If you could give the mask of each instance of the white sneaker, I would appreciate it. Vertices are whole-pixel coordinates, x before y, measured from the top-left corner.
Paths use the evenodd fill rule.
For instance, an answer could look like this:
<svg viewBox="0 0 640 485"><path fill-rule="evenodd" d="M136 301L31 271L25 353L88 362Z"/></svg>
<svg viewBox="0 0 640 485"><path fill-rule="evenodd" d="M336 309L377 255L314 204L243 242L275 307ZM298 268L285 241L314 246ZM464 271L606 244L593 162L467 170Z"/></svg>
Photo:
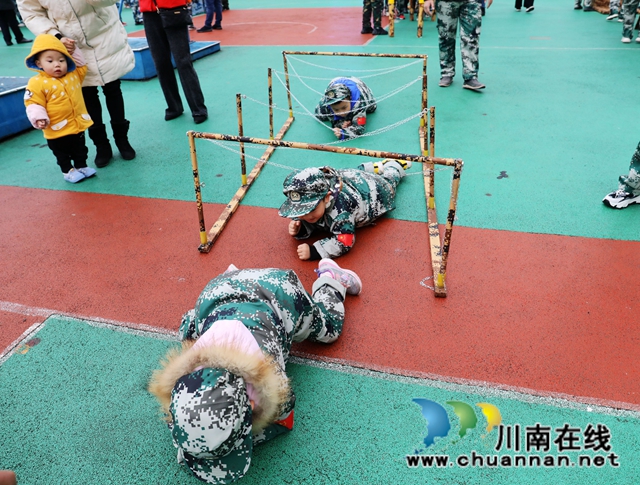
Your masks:
<svg viewBox="0 0 640 485"><path fill-rule="evenodd" d="M85 175L80 171L73 168L63 175L65 180L71 183L76 183L84 179Z"/></svg>
<svg viewBox="0 0 640 485"><path fill-rule="evenodd" d="M617 209L622 209L627 207L632 204L640 204L640 195L635 195L620 189L616 191L608 194L603 198L603 203L609 207Z"/></svg>
<svg viewBox="0 0 640 485"><path fill-rule="evenodd" d="M82 173L83 174L85 178L89 178L95 175L96 175L96 170L90 167L85 167L77 169L77 171Z"/></svg>
<svg viewBox="0 0 640 485"><path fill-rule="evenodd" d="M621 42L624 43L631 43L631 39L627 37L622 37Z"/></svg>
<svg viewBox="0 0 640 485"><path fill-rule="evenodd" d="M318 278L325 276L332 278L339 282L345 287L348 294L357 295L362 291L362 282L356 273L350 270L344 269L332 260L327 258L324 258L320 260L317 271Z"/></svg>
<svg viewBox="0 0 640 485"><path fill-rule="evenodd" d="M636 43L640 43L640 33L637 38L635 40Z"/></svg>

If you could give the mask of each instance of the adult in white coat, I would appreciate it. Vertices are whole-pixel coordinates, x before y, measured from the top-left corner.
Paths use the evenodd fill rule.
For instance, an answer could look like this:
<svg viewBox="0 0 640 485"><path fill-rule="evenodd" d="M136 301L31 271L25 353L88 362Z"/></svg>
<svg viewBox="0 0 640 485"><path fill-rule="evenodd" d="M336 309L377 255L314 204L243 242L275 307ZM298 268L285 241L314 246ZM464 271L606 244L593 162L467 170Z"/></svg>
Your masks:
<svg viewBox="0 0 640 485"><path fill-rule="evenodd" d="M88 66L88 72L83 84L82 90L88 112L94 123L89 130L89 135L96 147L95 166L104 167L111 161L113 154L102 116L102 109L97 86L101 86L109 113L115 143L124 159L129 160L135 158L135 152L128 140L129 121L125 117L124 101L120 85L120 78L133 69L135 62L133 53L127 42L127 34L120 20L116 4L118 0L18 0L18 7L27 28L36 35L43 34L50 34L59 38L71 54L76 47L81 50Z"/></svg>

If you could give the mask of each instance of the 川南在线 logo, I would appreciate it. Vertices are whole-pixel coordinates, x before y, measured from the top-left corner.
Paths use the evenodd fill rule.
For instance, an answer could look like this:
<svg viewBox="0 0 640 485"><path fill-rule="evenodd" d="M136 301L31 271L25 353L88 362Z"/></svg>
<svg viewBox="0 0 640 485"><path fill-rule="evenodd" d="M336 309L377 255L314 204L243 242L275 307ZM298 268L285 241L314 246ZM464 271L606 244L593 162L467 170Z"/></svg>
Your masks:
<svg viewBox="0 0 640 485"><path fill-rule="evenodd" d="M434 444L436 438L444 438L448 436L451 430L451 423L446 409L440 404L434 401L423 398L414 398L413 401L420 406L422 415L426 422L427 428L427 434L423 441L427 448ZM453 413L458 417L459 425L459 429L457 441L465 436L470 429L476 428L478 422L478 418L474 409L470 404L460 401L446 401L446 404L453 408ZM502 417L498 408L494 405L489 403L482 402L476 404L481 410L487 422L487 432L491 432L494 427L499 426L502 422Z"/></svg>

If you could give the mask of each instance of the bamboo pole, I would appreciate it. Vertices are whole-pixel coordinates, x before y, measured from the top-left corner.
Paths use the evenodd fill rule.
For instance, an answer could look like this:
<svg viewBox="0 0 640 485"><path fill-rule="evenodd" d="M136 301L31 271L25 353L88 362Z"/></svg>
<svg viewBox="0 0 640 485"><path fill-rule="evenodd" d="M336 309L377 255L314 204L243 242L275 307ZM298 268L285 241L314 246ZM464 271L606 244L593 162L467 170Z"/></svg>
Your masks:
<svg viewBox="0 0 640 485"><path fill-rule="evenodd" d="M420 122L422 126L426 126L427 118L428 97L427 82L427 59L426 56L423 60L423 71L422 94L422 107L423 115Z"/></svg>
<svg viewBox="0 0 640 485"><path fill-rule="evenodd" d="M192 168L198 215L200 232L200 245L199 250L207 245L207 235L203 211L203 206L201 192L201 184L200 184L198 167L195 143L195 139L191 131L187 133L189 140Z"/></svg>
<svg viewBox="0 0 640 485"><path fill-rule="evenodd" d="M425 196L427 204L427 223L428 227L430 251L434 284L434 292L437 297L446 297L446 287L443 283L440 287L435 283L438 279L440 274L442 257L442 251L435 199L434 181L435 177L435 168L433 163L425 163L423 166L423 175L425 192ZM435 148L431 142L428 149L426 143L426 138L423 131L421 138L421 147L424 152L429 153L433 158ZM433 107L429 110L430 116L430 142L434 126L435 120L433 116L435 112Z"/></svg>
<svg viewBox="0 0 640 485"><path fill-rule="evenodd" d="M423 33L423 27L424 5L424 0L418 0L419 6L418 11L417 38L421 38Z"/></svg>
<svg viewBox="0 0 640 485"><path fill-rule="evenodd" d="M408 4L409 8L410 18L411 21L414 21L415 5L415 0L409 0Z"/></svg>
<svg viewBox="0 0 640 485"><path fill-rule="evenodd" d="M240 137L243 137L243 130L242 107L241 94L237 93L236 96L237 109L238 123L238 133ZM242 185L247 185L246 165L244 145L242 141L240 144L241 172Z"/></svg>
<svg viewBox="0 0 640 485"><path fill-rule="evenodd" d="M444 288L445 282L447 260L450 247L452 230L455 219L455 215L457 206L457 202L460 179L463 166L462 160L456 158L456 164L454 168L449 209L445 231L442 253L442 260L439 275L436 284L436 296L438 296L438 288Z"/></svg>
<svg viewBox="0 0 640 485"><path fill-rule="evenodd" d="M394 37L395 5L395 0L388 0L388 6L389 28L389 37Z"/></svg>
<svg viewBox="0 0 640 485"><path fill-rule="evenodd" d="M352 147L345 147L279 140L280 139L273 140L251 137L241 137L233 135L198 132L190 131L195 138L200 138L239 142L267 145L278 147L297 148L310 150L364 156L378 158L390 158L400 160L405 160L420 163L433 163L448 166L455 166L455 160L451 158L439 158L393 152L363 149Z"/></svg>
<svg viewBox="0 0 640 485"><path fill-rule="evenodd" d="M262 169L269 159L271 155L275 150L275 146L269 146L255 165L248 176L246 184L240 186L217 220L207 234L205 229L204 241L199 248L200 252L209 253L213 244L217 239L233 214L237 209L252 184L258 177ZM294 119L289 117L276 136L276 140L280 139L285 135ZM188 133L190 140L197 137L195 132L191 131ZM202 229L204 226L204 220L202 217L201 222L201 242L202 240ZM202 207L200 203L199 210L200 215Z"/></svg>
<svg viewBox="0 0 640 485"><path fill-rule="evenodd" d="M293 112L292 99L290 89L290 84L288 70L287 55L286 51L283 51L283 58L285 78L286 87L288 100L289 113L289 117L293 119Z"/></svg>
<svg viewBox="0 0 640 485"><path fill-rule="evenodd" d="M333 52L311 51L283 51L283 54L288 55L307 55L330 56L364 57L394 58L425 58L428 56L424 54L399 54L377 53L367 53L345 52Z"/></svg>
<svg viewBox="0 0 640 485"><path fill-rule="evenodd" d="M273 112L273 100L272 77L272 69L268 67L268 90L269 112L269 119L270 139L274 140Z"/></svg>

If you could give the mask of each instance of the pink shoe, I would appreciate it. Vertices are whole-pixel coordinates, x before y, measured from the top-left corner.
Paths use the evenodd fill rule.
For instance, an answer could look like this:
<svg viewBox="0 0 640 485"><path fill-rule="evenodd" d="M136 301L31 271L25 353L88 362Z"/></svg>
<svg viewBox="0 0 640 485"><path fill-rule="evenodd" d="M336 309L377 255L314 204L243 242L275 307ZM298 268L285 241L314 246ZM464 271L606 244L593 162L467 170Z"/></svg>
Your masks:
<svg viewBox="0 0 640 485"><path fill-rule="evenodd" d="M362 282L356 273L350 270L341 268L340 266L331 259L325 258L320 260L317 271L318 277L326 276L334 279L346 287L348 293L354 295L360 294L362 287Z"/></svg>

